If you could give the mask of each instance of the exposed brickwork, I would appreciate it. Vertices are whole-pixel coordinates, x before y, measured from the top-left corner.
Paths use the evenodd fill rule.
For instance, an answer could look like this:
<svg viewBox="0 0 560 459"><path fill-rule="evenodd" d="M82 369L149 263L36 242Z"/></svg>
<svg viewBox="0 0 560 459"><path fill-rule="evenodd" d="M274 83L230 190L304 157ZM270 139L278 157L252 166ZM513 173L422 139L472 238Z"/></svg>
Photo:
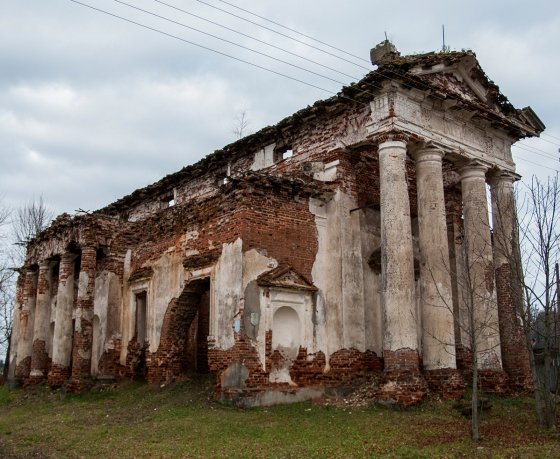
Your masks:
<svg viewBox="0 0 560 459"><path fill-rule="evenodd" d="M188 366L188 362L186 350L188 339L187 332L198 313L198 309L201 298L201 292L190 289L188 285L182 293L179 298L171 300L164 317L158 351L146 354L147 381L151 383L171 382L184 374Z"/></svg>
<svg viewBox="0 0 560 459"><path fill-rule="evenodd" d="M67 380L70 376L70 368L55 364L52 364L48 376L48 383L50 387L55 388L62 387Z"/></svg>
<svg viewBox="0 0 560 459"><path fill-rule="evenodd" d="M386 350L383 352L384 366L384 371L418 371L420 368L420 360L418 352L416 350L408 349L400 349L396 351L390 351Z"/></svg>
<svg viewBox="0 0 560 459"><path fill-rule="evenodd" d="M324 353L320 352L313 356L309 355L306 349L300 348L298 355L290 370L290 375L293 381L302 387L315 386L319 385L324 386L334 386L352 383L362 380L374 373L381 373L383 366L382 360L372 351L361 352L355 349L343 349L336 352L329 357L329 368L326 372L326 359Z"/></svg>
<svg viewBox="0 0 560 459"><path fill-rule="evenodd" d="M498 306L500 336L502 353L503 367L507 374L511 390L518 392L531 391L533 388L533 380L531 372L526 340L522 327L517 318L515 307L515 301L522 301L520 297L517 299L513 297L513 290L511 269L509 264L505 263L496 270L496 283Z"/></svg>
<svg viewBox="0 0 560 459"><path fill-rule="evenodd" d="M93 316L94 298L96 267L97 252L95 247L84 247L81 253L81 257L79 275L79 281L80 285L77 296L76 307L78 314L78 323L74 332L72 359L72 370L71 379L68 385L69 391L80 391L88 388L92 384L91 375L91 356L93 340Z"/></svg>
<svg viewBox="0 0 560 459"><path fill-rule="evenodd" d="M32 385L41 383L46 381L47 377L47 369L49 365L49 359L45 341L41 340L35 340L33 344L31 366L31 373L35 372L35 374L30 374L25 383L27 385Z"/></svg>
<svg viewBox="0 0 560 459"><path fill-rule="evenodd" d="M23 381L28 377L30 373L31 363L31 356L28 356L18 363L15 370L15 376L17 380Z"/></svg>
<svg viewBox="0 0 560 459"><path fill-rule="evenodd" d="M133 373L127 370L127 366L120 365L121 340L116 338L112 338L108 342L109 346L103 353L99 360L98 367L98 375L103 377L108 376L116 377L117 376L131 378ZM128 355L127 357L127 362L129 362Z"/></svg>
<svg viewBox="0 0 560 459"><path fill-rule="evenodd" d="M500 370L492 370L480 369L478 372L478 382L479 390L483 392L493 393L499 395L504 395L508 393L509 389L507 376L505 372Z"/></svg>
<svg viewBox="0 0 560 459"><path fill-rule="evenodd" d="M426 381L419 371L409 370L393 370L385 371L382 376L375 396L378 401L401 406L411 406L416 404L423 400L427 393L428 389L428 385Z"/></svg>
<svg viewBox="0 0 560 459"><path fill-rule="evenodd" d="M379 401L404 406L410 406L419 402L427 395L428 385L420 371L420 359L417 351L410 349L400 349L396 351L389 351L385 350L383 354L384 365L384 369L376 396Z"/></svg>
<svg viewBox="0 0 560 459"><path fill-rule="evenodd" d="M461 374L457 369L441 369L424 371L423 374L430 391L438 395L444 400L454 400L459 399L465 394L465 382Z"/></svg>
<svg viewBox="0 0 560 459"><path fill-rule="evenodd" d="M313 356L307 354L307 350L301 347L296 358L293 362L286 358L278 351L271 352L272 342L272 331L266 331L266 365L264 371L256 350L242 331L235 334L235 346L226 351L215 349L209 349L209 359L210 371L216 375L216 394L223 398L234 398L248 396L252 396L256 393L272 388L284 391L292 392L299 387L334 387L350 384L354 384L374 374L379 374L382 369L382 360L372 351L361 352L355 349L343 349L330 356L328 371L324 353L320 352ZM242 363L248 370L248 376L243 382L243 388L222 387L222 375L227 368L236 363ZM275 368L283 367L287 362L289 366L289 373L293 384L285 383L269 383L269 374Z"/></svg>
<svg viewBox="0 0 560 459"><path fill-rule="evenodd" d="M243 389L247 396L268 387L268 372L263 369L257 351L251 343L250 338L244 333L235 333L235 342L234 346L226 351L214 348L210 348L208 351L209 371L215 375L216 379L215 392L218 397L235 399L240 396ZM233 364L239 364L248 369L248 376L242 383L242 387L222 387L222 376L225 370Z"/></svg>
<svg viewBox="0 0 560 459"><path fill-rule="evenodd" d="M460 345L456 345L456 355L457 367L459 371L463 374L464 378L469 380L473 378L471 376L472 370L472 365L473 361L472 352L467 347Z"/></svg>

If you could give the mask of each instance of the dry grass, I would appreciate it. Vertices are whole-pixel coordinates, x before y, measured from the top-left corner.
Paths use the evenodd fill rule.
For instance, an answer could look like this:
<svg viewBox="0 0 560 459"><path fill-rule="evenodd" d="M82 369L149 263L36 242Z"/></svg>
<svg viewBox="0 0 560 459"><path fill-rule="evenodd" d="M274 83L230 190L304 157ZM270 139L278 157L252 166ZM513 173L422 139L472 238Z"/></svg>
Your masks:
<svg viewBox="0 0 560 459"><path fill-rule="evenodd" d="M338 458L403 457L417 458L452 457L536 457L560 457L560 441L555 434L536 429L530 399L493 399L493 409L483 417L481 428L484 439L475 445L468 438L469 422L452 409L451 403L432 401L410 410L397 410L381 407L355 409L313 405L309 403L245 410L216 403L211 398L212 381L208 378L194 378L163 389L137 384L124 384L117 388L101 388L84 395L69 395L61 399L60 393L42 387L31 390L8 392L5 386L0 388L0 458L76 458L80 457L135 458L218 458L222 457L271 458Z"/></svg>

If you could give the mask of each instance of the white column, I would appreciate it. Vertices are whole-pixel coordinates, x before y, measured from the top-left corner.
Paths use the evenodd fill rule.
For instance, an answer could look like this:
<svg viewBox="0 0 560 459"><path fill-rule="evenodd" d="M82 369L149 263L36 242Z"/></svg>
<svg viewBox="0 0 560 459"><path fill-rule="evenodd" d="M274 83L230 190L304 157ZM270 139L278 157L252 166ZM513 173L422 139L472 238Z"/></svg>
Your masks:
<svg viewBox="0 0 560 459"><path fill-rule="evenodd" d="M459 280L463 285L468 309L467 314L472 311L474 319L474 335L476 340L478 361L478 367L484 369L501 370L501 358L498 313L495 288L493 254L488 212L486 178L487 166L477 162L472 162L460 169L463 202L465 275Z"/></svg>
<svg viewBox="0 0 560 459"><path fill-rule="evenodd" d="M71 357L73 336L72 319L75 283L74 276L74 263L75 255L67 252L62 255L60 263L59 278L55 316L55 323L53 341L52 365L48 380L50 385L59 386L70 376L69 372L71 361Z"/></svg>
<svg viewBox="0 0 560 459"><path fill-rule="evenodd" d="M442 169L442 158L444 153L433 146L417 151L415 155L416 163L417 198L419 231L420 261L420 276L422 323L422 356L424 370L431 370L456 367L455 358L455 348L453 306L446 219Z"/></svg>
<svg viewBox="0 0 560 459"><path fill-rule="evenodd" d="M37 300L34 329L33 350L30 376L40 381L46 376L46 370L48 357L47 352L47 340L50 324L51 302L52 279L51 262L44 261L39 264L39 271L37 293Z"/></svg>
<svg viewBox="0 0 560 459"><path fill-rule="evenodd" d="M33 338L34 325L38 276L38 269L34 269L28 268L25 275L24 292L24 300L22 309L19 317L20 321L19 343L17 347L16 370L16 377L23 379L28 377L30 373Z"/></svg>
<svg viewBox="0 0 560 459"><path fill-rule="evenodd" d="M384 341L383 345L386 369L390 369L394 366L401 368L398 362L393 362L392 353L396 351L417 351L417 331L418 323L416 315L414 266L409 197L405 163L407 150L405 141L390 141L379 144L381 228L382 250L382 296L385 320Z"/></svg>

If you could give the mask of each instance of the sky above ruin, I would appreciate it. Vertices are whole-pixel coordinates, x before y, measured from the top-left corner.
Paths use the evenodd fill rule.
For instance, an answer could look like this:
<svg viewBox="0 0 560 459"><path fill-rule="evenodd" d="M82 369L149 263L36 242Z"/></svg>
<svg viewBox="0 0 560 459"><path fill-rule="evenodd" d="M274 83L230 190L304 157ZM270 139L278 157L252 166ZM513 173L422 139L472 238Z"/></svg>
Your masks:
<svg viewBox="0 0 560 459"><path fill-rule="evenodd" d="M403 55L442 49L441 25L445 23L446 43L452 50L473 49L485 71L517 108L531 106L548 128L541 139L522 142L513 150L519 172L527 178L534 174L542 178L559 171L560 123L558 71L560 63L560 9L556 0L512 1L359 1L231 0L232 3L356 55L363 60L349 56L260 19L219 0L164 0L168 4L189 12L191 16L153 0L126 0L132 5L311 70L337 82L289 66L111 0L82 0L86 3L168 34L159 33L65 0L3 1L0 10L0 190L4 205L15 206L42 196L57 213L96 209L185 166L235 140L236 118L245 110L251 133L274 123L317 100L329 97L344 85L357 80L373 68L368 62L370 48L385 39L385 31ZM360 65L351 64L208 6L209 4L328 50ZM348 74L341 75L197 18L192 13ZM317 89L182 41L191 41L325 89Z"/></svg>

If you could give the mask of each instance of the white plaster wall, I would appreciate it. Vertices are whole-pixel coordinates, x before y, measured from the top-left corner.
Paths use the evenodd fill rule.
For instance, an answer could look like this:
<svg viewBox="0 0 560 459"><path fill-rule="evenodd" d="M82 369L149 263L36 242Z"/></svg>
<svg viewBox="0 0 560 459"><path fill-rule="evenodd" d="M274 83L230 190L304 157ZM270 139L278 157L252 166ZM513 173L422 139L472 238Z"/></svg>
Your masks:
<svg viewBox="0 0 560 459"><path fill-rule="evenodd" d="M114 330L109 330L108 318L110 306L110 302L116 302L119 306L122 305L121 296L120 280L117 274L106 271L102 271L96 276L94 298L94 319L96 316L98 326L94 327L94 332L92 344L91 372L92 376L97 377L99 361L109 343L107 342L110 338Z"/></svg>
<svg viewBox="0 0 560 459"><path fill-rule="evenodd" d="M286 360L286 365L272 370L269 377L270 382L285 382L293 385L289 372L290 362L296 359L300 345L307 349L308 354L313 354L317 351L314 341L313 306L313 300L310 292L270 287L268 295L264 295L264 288L260 289L262 318L259 331L272 330L272 350L279 350ZM296 314L297 323L281 323L287 316L281 317L275 314L280 310L285 312L285 308L290 308ZM259 347L264 347L264 331L259 339ZM261 357L261 362L264 367L264 352ZM292 317L288 317L291 322Z"/></svg>
<svg viewBox="0 0 560 459"><path fill-rule="evenodd" d="M368 263L370 255L381 246L380 231L380 216L379 211L366 208L359 212L361 220L362 252L362 265L364 280L363 284L364 308L365 342L366 348L375 352L378 356L382 356L383 324L383 313L381 299L381 278L380 274L374 272Z"/></svg>
<svg viewBox="0 0 560 459"><path fill-rule="evenodd" d="M333 197L326 202L310 198L309 210L314 214L317 228L318 250L312 272L313 284L319 288L317 307L317 327L316 340L318 348L328 356L343 348L355 348L361 351L366 351L365 326L364 280L361 227L359 213L349 211L357 206L353 199L338 189Z"/></svg>
<svg viewBox="0 0 560 459"><path fill-rule="evenodd" d="M162 325L165 314L172 299L180 296L185 284L185 272L182 263L182 254L175 252L166 253L152 265L153 273L147 297L147 338L149 342L149 352L156 352L159 346ZM135 297L133 300L135 310ZM134 328L134 321L131 327Z"/></svg>
<svg viewBox="0 0 560 459"><path fill-rule="evenodd" d="M10 344L9 367L8 378L12 381L15 377L15 373L18 350L18 343L20 335L20 310L21 304L16 301L14 305L13 314L13 321L12 332Z"/></svg>
<svg viewBox="0 0 560 459"><path fill-rule="evenodd" d="M264 256L255 249L251 249L243 254L243 274L242 287L244 291L248 284L248 283L255 279L260 275L277 267L279 263L275 259Z"/></svg>
<svg viewBox="0 0 560 459"><path fill-rule="evenodd" d="M274 143L269 145L255 153L254 160L253 164L251 166L251 170L256 171L274 165L274 149L276 144Z"/></svg>
<svg viewBox="0 0 560 459"><path fill-rule="evenodd" d="M385 91L377 96L371 104L372 112L368 131L370 135L384 130L389 126L416 134L423 138L445 146L469 158L475 158L491 162L507 170L514 170L515 166L512 158L510 149L512 142L504 133L494 129L487 121L473 122L471 113L460 110L451 110L435 106L432 101L425 99L425 92L406 92L395 87L387 87ZM389 116L391 109L395 114L394 118Z"/></svg>
<svg viewBox="0 0 560 459"><path fill-rule="evenodd" d="M228 244L223 244L221 255L216 265L211 281L211 293L210 336L214 339L215 347L226 350L234 346L234 322L239 313L243 296L243 264L242 241L239 237L235 242Z"/></svg>
<svg viewBox="0 0 560 459"><path fill-rule="evenodd" d="M324 328L318 325L317 336L317 344L320 350L325 353L328 365L329 356L343 347L343 338L342 289L341 283L342 279L340 221L338 217L338 198L336 196L326 202L310 199L310 212L314 214L317 228L318 248L316 258L312 268L312 276L313 284L319 289L318 316L324 315Z"/></svg>

